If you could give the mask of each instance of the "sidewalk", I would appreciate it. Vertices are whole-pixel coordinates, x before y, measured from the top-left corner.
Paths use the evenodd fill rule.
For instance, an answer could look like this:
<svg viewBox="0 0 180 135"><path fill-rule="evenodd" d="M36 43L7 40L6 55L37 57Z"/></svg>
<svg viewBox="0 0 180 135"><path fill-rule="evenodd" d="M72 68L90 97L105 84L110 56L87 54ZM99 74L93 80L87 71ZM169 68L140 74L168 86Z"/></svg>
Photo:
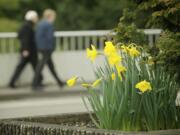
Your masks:
<svg viewBox="0 0 180 135"><path fill-rule="evenodd" d="M54 85L48 85L47 87L46 85L42 91L34 91L30 88L32 87L25 86L27 87L20 87L16 89L4 88L0 88L0 101L14 100L16 99L33 98L50 97L58 97L72 95L76 95L87 94L87 91L80 86L76 86L71 88L68 87L60 88L58 86Z"/></svg>
<svg viewBox="0 0 180 135"><path fill-rule="evenodd" d="M0 88L0 101L15 100L26 99L31 98L35 98L58 97L76 96L88 95L87 94L87 92L85 88L83 88L79 85L72 87L67 87L67 86L63 88L59 88L58 86L54 85L46 85L42 91L34 91L30 88L32 87L20 87L16 89L4 88ZM180 91L177 96L176 104L179 106L180 106Z"/></svg>

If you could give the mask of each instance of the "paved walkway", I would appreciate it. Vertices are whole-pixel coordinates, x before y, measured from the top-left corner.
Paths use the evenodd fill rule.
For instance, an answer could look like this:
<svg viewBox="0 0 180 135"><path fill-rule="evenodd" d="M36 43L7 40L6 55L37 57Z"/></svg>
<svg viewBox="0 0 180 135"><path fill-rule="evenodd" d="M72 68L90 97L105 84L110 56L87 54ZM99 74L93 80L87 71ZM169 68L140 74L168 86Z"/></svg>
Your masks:
<svg viewBox="0 0 180 135"><path fill-rule="evenodd" d="M5 102L0 102L0 119L27 117L31 116L35 116L48 115L57 114L72 113L83 112L87 112L87 111L83 103L82 98L81 96L68 96L59 98L58 97L54 98L45 98L31 99L17 100Z"/></svg>
<svg viewBox="0 0 180 135"><path fill-rule="evenodd" d="M75 95L84 94L88 92L80 86L76 86L71 88L68 87L60 88L58 86L54 85L49 85L51 86L47 86L41 91L34 91L30 88L32 87L20 87L16 89L4 88L0 88L0 101L7 100L24 99L30 98L49 97L58 97L62 96L63 97L67 95Z"/></svg>
<svg viewBox="0 0 180 135"><path fill-rule="evenodd" d="M85 112L87 111L83 104L82 97L83 97L87 95L87 91L80 86L76 86L72 88L64 87L66 88L60 89L59 87L55 86L48 86L42 91L32 91L30 87L22 87L17 89L1 88L0 91L0 119L9 118L15 118L33 116L45 115L60 114L66 113L81 112Z"/></svg>
<svg viewBox="0 0 180 135"><path fill-rule="evenodd" d="M32 91L29 87L20 88L16 90L8 89L0 89L0 119L11 118L16 118L32 116L48 115L57 114L72 113L83 112L87 112L87 111L81 98L87 95L87 91L84 89L81 88L83 87L78 86L71 88L66 87L62 89L58 89L60 88L56 86L49 86L44 89L44 91L36 92ZM180 94L179 92L178 98L179 106L180 104Z"/></svg>

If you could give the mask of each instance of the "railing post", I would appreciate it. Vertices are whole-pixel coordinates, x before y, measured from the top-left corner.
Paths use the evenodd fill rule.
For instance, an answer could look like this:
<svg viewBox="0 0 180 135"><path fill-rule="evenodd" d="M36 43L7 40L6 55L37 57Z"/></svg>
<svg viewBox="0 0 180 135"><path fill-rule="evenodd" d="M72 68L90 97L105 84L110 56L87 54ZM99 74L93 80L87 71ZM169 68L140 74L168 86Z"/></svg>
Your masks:
<svg viewBox="0 0 180 135"><path fill-rule="evenodd" d="M69 37L63 37L63 50L68 50L69 49L68 38Z"/></svg>
<svg viewBox="0 0 180 135"><path fill-rule="evenodd" d="M151 46L152 48L154 43L153 40L153 35L149 34L151 35L148 35L148 40L150 48Z"/></svg>
<svg viewBox="0 0 180 135"><path fill-rule="evenodd" d="M9 38L9 49L10 47L9 52L13 53L15 49L14 40L14 39Z"/></svg>
<svg viewBox="0 0 180 135"><path fill-rule="evenodd" d="M99 44L99 49L103 49L104 47L104 36L102 37L100 37Z"/></svg>
<svg viewBox="0 0 180 135"><path fill-rule="evenodd" d="M70 37L70 50L75 50L76 46L75 47L76 40L75 42L75 37L73 36L74 37Z"/></svg>
<svg viewBox="0 0 180 135"><path fill-rule="evenodd" d="M2 39L1 40L1 47L2 51L1 49L2 53L4 53L6 52L6 46L7 48L6 43L6 38Z"/></svg>
<svg viewBox="0 0 180 135"><path fill-rule="evenodd" d="M60 48L60 38L62 37L57 37L55 38L56 42L56 50L58 50L59 52Z"/></svg>
<svg viewBox="0 0 180 135"><path fill-rule="evenodd" d="M83 37L79 36L78 39L77 46L78 44L77 49L77 50L80 49L82 48L79 48L83 46Z"/></svg>
<svg viewBox="0 0 180 135"><path fill-rule="evenodd" d="M90 38L91 37L87 36L85 38L85 44L84 48L88 48L89 47L91 43L90 42Z"/></svg>

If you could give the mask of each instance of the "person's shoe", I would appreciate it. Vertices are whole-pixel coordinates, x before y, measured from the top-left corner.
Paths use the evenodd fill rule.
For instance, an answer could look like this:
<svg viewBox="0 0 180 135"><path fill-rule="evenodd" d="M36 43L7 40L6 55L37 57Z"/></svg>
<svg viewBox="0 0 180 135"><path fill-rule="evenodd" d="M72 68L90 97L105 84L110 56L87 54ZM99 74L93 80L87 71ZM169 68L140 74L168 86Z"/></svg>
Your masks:
<svg viewBox="0 0 180 135"><path fill-rule="evenodd" d="M17 86L13 84L9 84L8 87L12 89L16 89L17 87Z"/></svg>

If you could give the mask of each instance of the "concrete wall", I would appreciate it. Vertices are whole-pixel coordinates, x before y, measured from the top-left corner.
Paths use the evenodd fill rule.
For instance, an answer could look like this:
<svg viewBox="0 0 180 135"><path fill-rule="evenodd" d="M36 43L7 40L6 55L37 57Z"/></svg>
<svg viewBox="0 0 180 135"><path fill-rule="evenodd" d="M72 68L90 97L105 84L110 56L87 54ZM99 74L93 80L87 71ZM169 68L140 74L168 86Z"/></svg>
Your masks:
<svg viewBox="0 0 180 135"><path fill-rule="evenodd" d="M101 65L103 62L103 57L101 56L97 59L95 63L93 65L86 57L86 52L84 51L69 51L65 52L56 52L53 54L53 58L55 66L59 76L65 81L66 80L75 75L80 76L82 76L85 80L90 81L94 80L95 78L93 71L94 67L97 65ZM19 55L14 53L9 53L7 54L0 54L0 87L6 87L14 71L16 66L17 66ZM30 64L28 64L25 68L21 76L20 77L17 82L18 85L30 84L32 80L34 75ZM43 71L44 79L44 83L48 84L51 83L56 83L52 76L48 70L47 65Z"/></svg>

